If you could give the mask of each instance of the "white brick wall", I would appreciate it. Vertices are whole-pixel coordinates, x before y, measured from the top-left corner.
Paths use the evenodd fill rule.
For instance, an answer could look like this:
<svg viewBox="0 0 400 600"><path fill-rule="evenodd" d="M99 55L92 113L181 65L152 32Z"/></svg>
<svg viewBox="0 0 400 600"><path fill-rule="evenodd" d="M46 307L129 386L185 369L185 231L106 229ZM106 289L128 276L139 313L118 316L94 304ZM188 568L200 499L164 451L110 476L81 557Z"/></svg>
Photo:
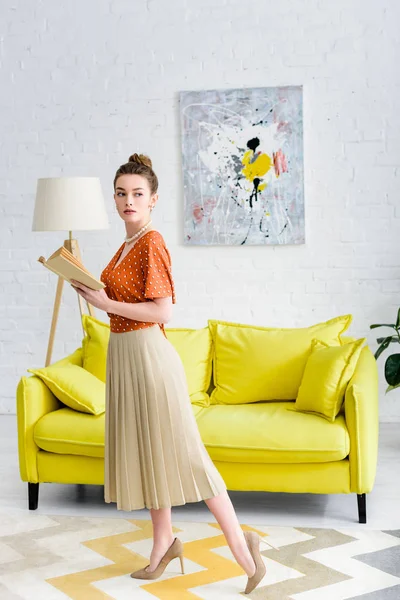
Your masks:
<svg viewBox="0 0 400 600"><path fill-rule="evenodd" d="M101 177L111 223L110 231L77 233L86 265L98 276L124 238L124 226L113 209L112 182L116 170L134 150L150 153L160 180L160 199L153 220L164 235L172 253L178 300L171 326L204 326L208 317L269 325L302 326L350 312L355 316L350 334L367 337L374 350L376 335L368 329L371 322L393 322L400 300L400 127L399 106L400 84L398 25L400 21L399 0L334 0L262 0L256 4L235 0L71 0L67 2L3 0L1 4L1 135L0 336L1 412L15 412L15 386L28 367L44 365L56 279L36 262L40 254L47 256L68 236L61 233L32 233L31 225L37 177L65 175L88 175ZM305 178L307 244L295 247L183 247L182 195L178 90L281 85L304 84ZM79 347L82 335L75 292L66 285L53 356L55 360ZM381 358L381 420L400 419L400 394L394 391L385 397ZM106 314L97 310L97 317L107 320Z"/></svg>

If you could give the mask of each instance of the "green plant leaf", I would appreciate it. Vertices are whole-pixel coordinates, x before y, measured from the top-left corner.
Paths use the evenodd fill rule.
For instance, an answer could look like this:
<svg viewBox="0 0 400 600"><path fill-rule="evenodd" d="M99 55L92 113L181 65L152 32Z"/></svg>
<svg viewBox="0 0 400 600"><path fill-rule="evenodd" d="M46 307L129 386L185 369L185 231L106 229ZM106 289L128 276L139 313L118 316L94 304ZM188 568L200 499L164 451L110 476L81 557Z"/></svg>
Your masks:
<svg viewBox="0 0 400 600"><path fill-rule="evenodd" d="M400 343L400 341L399 337L395 336L392 336L391 338L391 342L394 343ZM381 338L377 338L377 343L380 344L387 338L383 337Z"/></svg>
<svg viewBox="0 0 400 600"><path fill-rule="evenodd" d="M396 324L396 328L399 328L400 326L400 307L398 310Z"/></svg>
<svg viewBox="0 0 400 600"><path fill-rule="evenodd" d="M382 353L389 345L391 342L392 336L388 336L390 337L384 338L384 340L380 346L377 350L374 355L377 360L379 357Z"/></svg>
<svg viewBox="0 0 400 600"><path fill-rule="evenodd" d="M399 384L395 386L393 386L389 385L386 389L385 394L386 394L390 391L399 387L400 387L400 384Z"/></svg>
<svg viewBox="0 0 400 600"><path fill-rule="evenodd" d="M396 354L392 354L386 359L385 366L385 378L387 382L390 386L396 387L396 386L400 385L400 353Z"/></svg>
<svg viewBox="0 0 400 600"><path fill-rule="evenodd" d="M370 324L370 329L374 329L380 327L386 327L395 328L395 325L393 324L372 324L371 326Z"/></svg>

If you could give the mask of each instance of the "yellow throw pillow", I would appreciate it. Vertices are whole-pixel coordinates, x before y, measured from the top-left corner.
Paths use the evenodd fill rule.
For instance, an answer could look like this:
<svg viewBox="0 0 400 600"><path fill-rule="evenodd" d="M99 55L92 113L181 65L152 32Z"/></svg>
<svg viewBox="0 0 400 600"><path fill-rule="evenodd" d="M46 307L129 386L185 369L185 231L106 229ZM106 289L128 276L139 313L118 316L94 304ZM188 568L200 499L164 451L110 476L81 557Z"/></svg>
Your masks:
<svg viewBox="0 0 400 600"><path fill-rule="evenodd" d="M104 383L106 380L106 365L108 345L110 334L110 328L109 324L87 314L82 314L82 321L83 327L86 334L82 341L82 367L94 375Z"/></svg>
<svg viewBox="0 0 400 600"><path fill-rule="evenodd" d="M332 422L334 421L341 408L346 388L354 372L362 349L367 339L363 338L338 346L330 346L320 340L313 340L312 349L305 368L295 405L297 411L317 414Z"/></svg>
<svg viewBox="0 0 400 600"><path fill-rule="evenodd" d="M344 315L309 327L301 328L271 328L212 320L208 321L214 344L214 353L213 376L215 388L211 395L211 404L242 404L260 401L289 400L296 399L313 338L318 337L330 345L341 345L340 335L349 327L353 315Z"/></svg>
<svg viewBox="0 0 400 600"><path fill-rule="evenodd" d="M209 329L206 327L198 330L178 328L165 329L166 335L177 351L183 363L187 379L191 403L201 406L209 406L209 398L207 391L210 384L212 368L212 340ZM86 334L82 342L82 367L105 383L106 379L106 365L108 345L110 333L110 326L106 323L84 313L82 317L83 326Z"/></svg>
<svg viewBox="0 0 400 600"><path fill-rule="evenodd" d="M37 369L27 369L28 371L41 378L54 395L63 403L67 406L77 411L98 415L105 412L105 384L95 376L79 366L71 364L67 364L63 366L56 366L50 365L46 367Z"/></svg>
<svg viewBox="0 0 400 600"><path fill-rule="evenodd" d="M165 330L168 339L176 349L182 361L185 370L189 391L191 403L199 406L208 407L210 403L207 391L210 385L212 369L212 340L209 328L206 327L201 329L167 328Z"/></svg>
<svg viewBox="0 0 400 600"><path fill-rule="evenodd" d="M341 345L354 341L356 341L356 338L352 336L342 336L344 335L340 336L341 341Z"/></svg>

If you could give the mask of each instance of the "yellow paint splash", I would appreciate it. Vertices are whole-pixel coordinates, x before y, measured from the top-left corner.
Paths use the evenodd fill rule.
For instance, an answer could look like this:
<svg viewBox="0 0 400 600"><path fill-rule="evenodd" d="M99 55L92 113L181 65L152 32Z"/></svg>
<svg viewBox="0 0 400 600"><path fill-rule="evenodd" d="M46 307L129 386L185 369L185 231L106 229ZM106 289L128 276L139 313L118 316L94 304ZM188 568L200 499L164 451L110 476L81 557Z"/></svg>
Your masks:
<svg viewBox="0 0 400 600"><path fill-rule="evenodd" d="M253 181L257 177L259 178L263 176L268 172L272 165L272 160L270 156L264 153L258 155L254 162L250 162L254 154L252 150L248 150L244 155L242 161L243 167L242 172L248 180ZM261 190L261 186L259 186L259 190ZM262 185L266 186L266 184L260 184Z"/></svg>

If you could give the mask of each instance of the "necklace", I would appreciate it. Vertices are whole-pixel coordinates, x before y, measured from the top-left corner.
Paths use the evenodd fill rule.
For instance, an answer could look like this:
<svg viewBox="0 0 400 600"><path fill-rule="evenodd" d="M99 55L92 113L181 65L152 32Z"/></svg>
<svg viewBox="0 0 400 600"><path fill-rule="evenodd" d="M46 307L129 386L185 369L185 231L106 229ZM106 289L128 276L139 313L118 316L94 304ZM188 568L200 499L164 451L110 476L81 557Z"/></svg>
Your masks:
<svg viewBox="0 0 400 600"><path fill-rule="evenodd" d="M149 222L145 225L137 232L132 236L130 237L125 237L125 242L131 242L135 240L140 237L143 232L151 225L152 221L150 219Z"/></svg>

